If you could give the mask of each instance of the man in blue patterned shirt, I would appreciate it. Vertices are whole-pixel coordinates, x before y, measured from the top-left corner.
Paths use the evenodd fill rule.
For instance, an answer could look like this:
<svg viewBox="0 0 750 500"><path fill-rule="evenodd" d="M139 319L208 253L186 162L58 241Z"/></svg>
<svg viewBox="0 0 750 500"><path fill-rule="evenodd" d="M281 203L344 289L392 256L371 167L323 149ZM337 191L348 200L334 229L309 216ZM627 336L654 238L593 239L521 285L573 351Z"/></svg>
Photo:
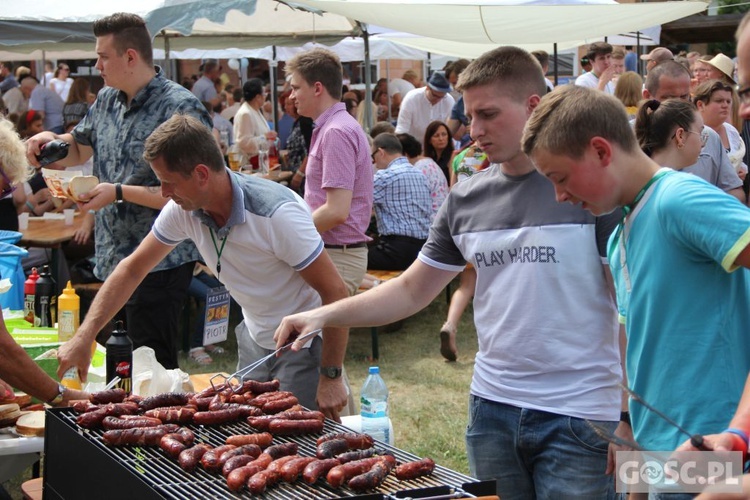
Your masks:
<svg viewBox="0 0 750 500"><path fill-rule="evenodd" d="M431 197L426 177L419 169L414 168L404 155L401 143L395 134L384 133L376 136L373 142L372 159L378 169L374 178L374 190L373 203L380 238L377 244L369 248L368 257L368 268L380 270L403 270L410 266L415 260L429 233L431 210Z"/></svg>
<svg viewBox="0 0 750 500"><path fill-rule="evenodd" d="M46 131L29 139L27 154L32 164L37 164L35 157L42 145L54 139L62 139L70 144L69 154L60 164L78 166L94 155L94 173L101 183L82 198L81 211L95 210L96 276L104 281L120 261L132 253L149 232L154 221L167 200L161 194L159 181L142 156L146 138L162 123L176 113L194 115L210 129L212 124L207 112L199 100L183 87L165 78L160 68L153 66L151 38L142 18L134 14L118 13L94 22L98 60L95 67L100 71L106 85L87 115L70 134L56 135ZM158 361L168 369L177 368L177 345L179 316L195 262L200 257L192 243L183 243L162 260L136 290L126 305L127 328L136 348L144 344L154 349ZM72 363L81 366L85 353L79 353Z"/></svg>

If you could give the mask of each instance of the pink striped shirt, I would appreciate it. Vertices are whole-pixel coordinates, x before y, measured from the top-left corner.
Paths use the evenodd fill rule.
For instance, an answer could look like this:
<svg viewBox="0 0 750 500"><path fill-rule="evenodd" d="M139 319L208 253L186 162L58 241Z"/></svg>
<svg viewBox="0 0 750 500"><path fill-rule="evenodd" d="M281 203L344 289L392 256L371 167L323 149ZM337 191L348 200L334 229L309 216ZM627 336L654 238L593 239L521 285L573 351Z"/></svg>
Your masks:
<svg viewBox="0 0 750 500"><path fill-rule="evenodd" d="M337 103L317 118L313 132L306 170L305 200L313 211L326 202L326 189L344 189L352 191L352 200L349 214L345 222L321 234L323 240L326 244L343 245L369 241L365 233L370 221L373 201L373 175L369 144L362 128L354 118L346 111L344 103Z"/></svg>

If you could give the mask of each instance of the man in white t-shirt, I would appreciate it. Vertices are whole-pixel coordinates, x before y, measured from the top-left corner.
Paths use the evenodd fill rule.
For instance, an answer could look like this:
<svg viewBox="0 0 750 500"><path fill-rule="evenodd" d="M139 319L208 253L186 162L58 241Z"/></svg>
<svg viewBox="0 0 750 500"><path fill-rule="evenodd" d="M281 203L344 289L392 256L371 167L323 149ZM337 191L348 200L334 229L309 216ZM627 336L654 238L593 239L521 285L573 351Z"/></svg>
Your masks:
<svg viewBox="0 0 750 500"><path fill-rule="evenodd" d="M613 50L613 46L605 42L595 42L590 45L587 56L593 68L588 72L581 75L576 79L575 84L581 86L598 89L610 94L614 94L614 84L612 80L615 74L615 68L612 64L611 57Z"/></svg>
<svg viewBox="0 0 750 500"><path fill-rule="evenodd" d="M407 93L416 88L420 87L420 80L417 74L414 70L406 70L401 78L395 78L390 80L387 85L387 90L393 113L394 116L397 116L402 102Z"/></svg>
<svg viewBox="0 0 750 500"><path fill-rule="evenodd" d="M313 223L309 208L299 196L277 183L229 171L224 164L223 157L210 131L198 120L188 115L175 114L155 130L144 143L144 155L161 184L161 195L170 199L161 211L149 233L133 253L120 262L104 283L72 343L91 342L81 332L97 332L120 309L136 287L151 270L182 241L192 240L210 270L224 285L240 306L247 334L238 338L238 370L274 351L273 332L285 314L306 310L347 297L346 287L324 248L322 240ZM292 391L303 406L317 408L330 418L339 420L339 412L347 402L347 392L340 375L348 337L346 329L333 328L306 341L304 351L274 357L252 371L251 378L258 380L279 379L282 390ZM339 367L339 377L331 377L330 367Z"/></svg>
<svg viewBox="0 0 750 500"><path fill-rule="evenodd" d="M447 121L455 102L450 94L451 88L449 83L443 74L436 72L429 79L425 87L413 90L408 93L401 104L395 134L407 133L417 138L420 142L424 141L425 132L429 123L436 120Z"/></svg>

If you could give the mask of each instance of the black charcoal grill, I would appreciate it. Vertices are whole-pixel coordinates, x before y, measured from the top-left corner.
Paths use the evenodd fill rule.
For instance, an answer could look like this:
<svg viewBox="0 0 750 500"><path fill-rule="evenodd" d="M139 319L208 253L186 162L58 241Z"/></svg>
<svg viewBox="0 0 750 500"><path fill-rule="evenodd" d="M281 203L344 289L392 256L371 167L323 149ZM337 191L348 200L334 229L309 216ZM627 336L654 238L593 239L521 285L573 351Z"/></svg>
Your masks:
<svg viewBox="0 0 750 500"><path fill-rule="evenodd" d="M322 480L311 486L299 480L293 484L281 483L270 488L262 496L253 496L246 490L235 494L227 488L225 478L220 474L209 474L199 467L192 473L184 472L175 461L168 457L157 447L107 447L102 441L102 431L82 430L75 422L76 414L71 408L46 410L44 490L44 499L92 499L97 498L138 500L159 499L212 499L235 498L298 499L331 499L355 497L362 500L372 500L404 498L471 498L484 495L495 495L495 481L480 481L437 465L433 475L410 481L399 482L391 473L379 489L369 494L360 495L345 487L333 489ZM204 442L216 446L223 444L229 435L257 432L244 421L233 424L213 427L189 426L195 433L197 442ZM299 455L314 456L316 449L316 436L274 437L274 442L296 442L299 447ZM419 459L419 457L377 441L375 446L394 455L400 463ZM324 432L345 432L351 429L326 419Z"/></svg>

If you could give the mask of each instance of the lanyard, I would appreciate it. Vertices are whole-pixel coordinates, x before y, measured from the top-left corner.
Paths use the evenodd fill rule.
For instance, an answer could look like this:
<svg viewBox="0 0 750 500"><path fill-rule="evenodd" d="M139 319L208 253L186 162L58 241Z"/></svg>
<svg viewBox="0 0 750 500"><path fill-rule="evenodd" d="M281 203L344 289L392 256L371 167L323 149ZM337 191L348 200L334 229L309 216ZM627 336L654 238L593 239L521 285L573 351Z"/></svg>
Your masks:
<svg viewBox="0 0 750 500"><path fill-rule="evenodd" d="M221 256L223 252L228 236L228 234L221 239L221 247L219 248L217 244L213 229L209 228L210 233L213 244L217 254L217 261L216 268L217 278L218 280L220 275L221 269Z"/></svg>
<svg viewBox="0 0 750 500"><path fill-rule="evenodd" d="M630 292L631 286L626 256L626 250L625 246L627 237L630 231L627 222L629 216L635 217L636 208L639 203L646 195L650 196L650 192L655 183L665 176L675 172L671 169L663 168L654 175L638 193L631 204L622 207L623 214L623 218L617 228L608 250L608 255L612 255L615 245L619 245L620 249L620 261L623 277L625 281L627 291Z"/></svg>

